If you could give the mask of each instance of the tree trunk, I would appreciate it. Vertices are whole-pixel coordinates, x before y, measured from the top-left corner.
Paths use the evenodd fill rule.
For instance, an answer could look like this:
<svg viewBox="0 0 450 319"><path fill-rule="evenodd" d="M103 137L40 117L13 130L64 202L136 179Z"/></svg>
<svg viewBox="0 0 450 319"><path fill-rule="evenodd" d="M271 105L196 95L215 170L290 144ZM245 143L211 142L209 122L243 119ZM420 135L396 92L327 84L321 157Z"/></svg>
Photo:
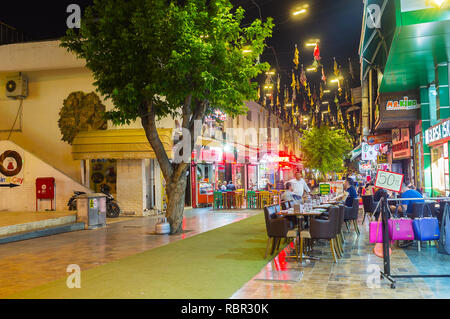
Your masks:
<svg viewBox="0 0 450 319"><path fill-rule="evenodd" d="M178 234L182 232L182 227L184 208L187 180L186 171L190 166L190 162L177 164L171 162L164 148L157 131L155 112L151 101L146 101L140 105L140 110L142 125L145 131L148 140L154 151L166 182L167 208L166 216L171 226L171 234ZM201 120L203 124L206 108L210 106L208 101L197 101L197 107L192 115L191 106L192 96L188 96L183 107L183 128L188 129L191 134L191 151L197 139L197 135L195 131L195 120Z"/></svg>
<svg viewBox="0 0 450 319"><path fill-rule="evenodd" d="M166 215L169 222L171 226L171 234L178 234L183 231L182 227L184 208L187 182L186 169L183 174L178 178L173 179L166 185L167 201L167 210Z"/></svg>

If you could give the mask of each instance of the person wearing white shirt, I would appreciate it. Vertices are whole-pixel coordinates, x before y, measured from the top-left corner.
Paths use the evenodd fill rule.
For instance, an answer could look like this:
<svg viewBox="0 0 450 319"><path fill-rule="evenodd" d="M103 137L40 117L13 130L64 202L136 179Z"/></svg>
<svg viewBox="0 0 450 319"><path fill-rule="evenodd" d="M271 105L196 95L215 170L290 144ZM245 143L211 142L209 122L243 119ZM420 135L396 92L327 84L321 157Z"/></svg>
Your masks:
<svg viewBox="0 0 450 319"><path fill-rule="evenodd" d="M309 193L311 192L311 191L308 186L304 179L303 179L301 175L302 175L300 171L297 171L295 174L295 178L289 181L289 183L291 183L293 189L293 193L301 198L303 197L305 191Z"/></svg>

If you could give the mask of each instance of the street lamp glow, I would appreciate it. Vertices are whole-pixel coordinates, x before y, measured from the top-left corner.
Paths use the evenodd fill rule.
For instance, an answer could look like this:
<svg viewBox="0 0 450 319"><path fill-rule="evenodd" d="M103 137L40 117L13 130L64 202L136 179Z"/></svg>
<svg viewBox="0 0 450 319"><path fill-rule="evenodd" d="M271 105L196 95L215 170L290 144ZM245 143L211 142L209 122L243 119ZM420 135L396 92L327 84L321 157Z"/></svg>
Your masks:
<svg viewBox="0 0 450 319"><path fill-rule="evenodd" d="M318 43L320 43L320 39L309 39L311 40L307 40L309 41L305 43L305 46L309 47L313 47L317 46Z"/></svg>
<svg viewBox="0 0 450 319"><path fill-rule="evenodd" d="M330 80L330 83L339 83L341 79L342 80L344 79L341 77L340 77Z"/></svg>
<svg viewBox="0 0 450 319"><path fill-rule="evenodd" d="M302 10L298 10L292 13L294 14L292 15L296 16L301 14L306 13L307 10L305 9L300 9Z"/></svg>

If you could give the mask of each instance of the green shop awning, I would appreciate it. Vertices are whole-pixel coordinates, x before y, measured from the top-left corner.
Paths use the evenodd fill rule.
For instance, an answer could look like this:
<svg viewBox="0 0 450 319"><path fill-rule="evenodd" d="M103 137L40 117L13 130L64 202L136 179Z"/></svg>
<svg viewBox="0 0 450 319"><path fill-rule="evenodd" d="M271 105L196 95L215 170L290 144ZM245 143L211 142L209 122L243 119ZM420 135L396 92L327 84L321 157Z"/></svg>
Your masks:
<svg viewBox="0 0 450 319"><path fill-rule="evenodd" d="M435 65L449 61L450 54L450 8L449 3L441 8L433 7L424 0L411 1L399 0L368 0L365 4L365 17L362 30L360 48L360 54L362 66L362 78L366 77L370 65L379 67L383 73L383 77L380 88L380 93L411 90L423 85L427 85L435 80ZM381 8L381 20L379 29L371 27L371 23L367 23L368 9L376 6Z"/></svg>

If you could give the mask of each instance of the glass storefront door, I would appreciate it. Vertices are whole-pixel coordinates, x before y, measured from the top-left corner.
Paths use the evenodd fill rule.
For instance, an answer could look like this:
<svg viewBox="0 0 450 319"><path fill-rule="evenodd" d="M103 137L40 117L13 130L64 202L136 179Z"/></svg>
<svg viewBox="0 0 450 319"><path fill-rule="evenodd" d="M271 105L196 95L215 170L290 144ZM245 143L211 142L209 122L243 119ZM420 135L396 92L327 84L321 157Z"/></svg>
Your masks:
<svg viewBox="0 0 450 319"><path fill-rule="evenodd" d="M438 145L431 148L432 172L432 180L433 196L446 196L449 192L449 176L448 147L448 143L443 143L445 144Z"/></svg>
<svg viewBox="0 0 450 319"><path fill-rule="evenodd" d="M257 190L258 188L258 167L257 165L249 164L247 167L248 171L247 176L247 188L250 190Z"/></svg>
<svg viewBox="0 0 450 319"><path fill-rule="evenodd" d="M245 189L245 164L235 164L234 167L234 184L236 187L236 189Z"/></svg>

